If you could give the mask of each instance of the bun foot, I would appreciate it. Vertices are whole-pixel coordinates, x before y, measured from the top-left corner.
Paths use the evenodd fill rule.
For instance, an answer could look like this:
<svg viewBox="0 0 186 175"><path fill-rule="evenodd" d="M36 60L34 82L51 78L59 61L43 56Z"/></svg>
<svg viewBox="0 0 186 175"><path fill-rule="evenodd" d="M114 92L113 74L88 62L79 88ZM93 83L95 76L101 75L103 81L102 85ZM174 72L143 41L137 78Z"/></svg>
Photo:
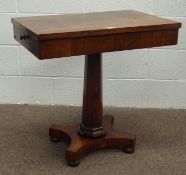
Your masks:
<svg viewBox="0 0 186 175"><path fill-rule="evenodd" d="M54 137L50 137L50 140L53 142L60 142L61 140L61 139Z"/></svg>
<svg viewBox="0 0 186 175"><path fill-rule="evenodd" d="M72 167L76 167L80 164L80 160L73 161L69 160L67 160L68 165Z"/></svg>
<svg viewBox="0 0 186 175"><path fill-rule="evenodd" d="M128 154L131 154L135 152L135 148L124 148L123 151Z"/></svg>

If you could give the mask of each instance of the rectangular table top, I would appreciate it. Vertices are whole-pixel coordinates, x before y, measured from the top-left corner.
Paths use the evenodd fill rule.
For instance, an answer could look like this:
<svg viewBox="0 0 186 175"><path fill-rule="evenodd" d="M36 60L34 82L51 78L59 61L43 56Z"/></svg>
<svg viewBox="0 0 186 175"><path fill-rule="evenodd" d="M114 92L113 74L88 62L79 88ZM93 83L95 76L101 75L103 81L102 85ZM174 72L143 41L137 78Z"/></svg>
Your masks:
<svg viewBox="0 0 186 175"><path fill-rule="evenodd" d="M89 13L72 14L58 15L40 16L30 17L23 17L13 18L12 21L15 24L20 24L28 29L33 32L38 40L42 40L47 39L77 37L88 36L101 35L121 33L142 31L146 31L151 30L176 28L181 27L181 23L180 23L167 19L160 18L155 16L136 11L130 10L123 10L121 11L112 11Z"/></svg>
<svg viewBox="0 0 186 175"><path fill-rule="evenodd" d="M162 18L140 12L131 10L123 10L121 11L112 11L89 13L72 14L39 16L29 17L20 17L12 18L12 22L14 27L14 38L36 56L40 59L45 59L78 55L84 55L96 53L117 51L124 50L144 48L177 44L178 34L178 30L181 26L182 23Z"/></svg>

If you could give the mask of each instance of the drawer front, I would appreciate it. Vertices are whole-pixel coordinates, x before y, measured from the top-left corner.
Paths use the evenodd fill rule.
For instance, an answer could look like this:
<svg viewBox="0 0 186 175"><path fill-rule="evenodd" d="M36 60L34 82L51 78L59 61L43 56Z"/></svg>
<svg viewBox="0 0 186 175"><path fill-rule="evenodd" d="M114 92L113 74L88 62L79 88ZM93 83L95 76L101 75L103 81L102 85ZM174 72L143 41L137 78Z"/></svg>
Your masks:
<svg viewBox="0 0 186 175"><path fill-rule="evenodd" d="M16 40L17 41L27 49L33 54L37 57L39 57L39 49L38 45L39 47L38 41L34 35L33 33L32 33L27 29L19 25L15 25L15 23L13 27L14 29L14 37Z"/></svg>
<svg viewBox="0 0 186 175"><path fill-rule="evenodd" d="M46 40L40 41L40 59L47 59L61 57L65 57L79 55L84 55L98 53L117 51L136 49L144 48L148 48L162 46L173 45L177 44L178 34L178 29L173 29L169 30L163 30L128 33L114 35L96 36L92 37L74 38L60 39L50 40Z"/></svg>

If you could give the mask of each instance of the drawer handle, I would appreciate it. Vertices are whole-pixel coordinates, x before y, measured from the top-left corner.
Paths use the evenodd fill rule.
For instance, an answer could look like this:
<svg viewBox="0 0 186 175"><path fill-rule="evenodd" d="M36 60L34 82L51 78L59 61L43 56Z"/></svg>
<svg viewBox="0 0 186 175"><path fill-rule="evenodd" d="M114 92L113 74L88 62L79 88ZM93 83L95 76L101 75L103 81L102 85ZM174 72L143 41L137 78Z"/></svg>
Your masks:
<svg viewBox="0 0 186 175"><path fill-rule="evenodd" d="M20 40L24 40L29 39L29 35L21 35L20 38Z"/></svg>

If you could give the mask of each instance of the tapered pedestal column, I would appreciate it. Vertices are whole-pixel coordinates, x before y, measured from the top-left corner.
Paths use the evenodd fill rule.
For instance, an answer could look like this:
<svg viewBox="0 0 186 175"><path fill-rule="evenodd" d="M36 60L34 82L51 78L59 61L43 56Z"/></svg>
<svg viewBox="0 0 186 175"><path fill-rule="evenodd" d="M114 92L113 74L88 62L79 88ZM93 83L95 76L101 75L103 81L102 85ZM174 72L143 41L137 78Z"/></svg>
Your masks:
<svg viewBox="0 0 186 175"><path fill-rule="evenodd" d="M102 136L106 134L106 132L103 126L103 113L102 92L102 61L101 54L95 54L91 55L87 55L85 58L85 62L84 83L83 103L82 116L82 121L78 130L79 134L82 136L89 137L93 137L93 138Z"/></svg>
<svg viewBox="0 0 186 175"><path fill-rule="evenodd" d="M49 134L52 141L58 141L62 140L66 142L69 146L66 151L66 155L67 161L70 166L77 166L79 163L81 157L90 152L98 149L105 148L123 148L124 151L128 153L133 153L135 149L135 136L130 136L114 129L112 126L113 125L114 117L112 116L105 116L103 121L103 114L102 91L102 61L101 54L93 54L91 55L87 55L85 59L84 87L83 103L82 116L82 120L80 126L60 125L53 125L49 130Z"/></svg>

